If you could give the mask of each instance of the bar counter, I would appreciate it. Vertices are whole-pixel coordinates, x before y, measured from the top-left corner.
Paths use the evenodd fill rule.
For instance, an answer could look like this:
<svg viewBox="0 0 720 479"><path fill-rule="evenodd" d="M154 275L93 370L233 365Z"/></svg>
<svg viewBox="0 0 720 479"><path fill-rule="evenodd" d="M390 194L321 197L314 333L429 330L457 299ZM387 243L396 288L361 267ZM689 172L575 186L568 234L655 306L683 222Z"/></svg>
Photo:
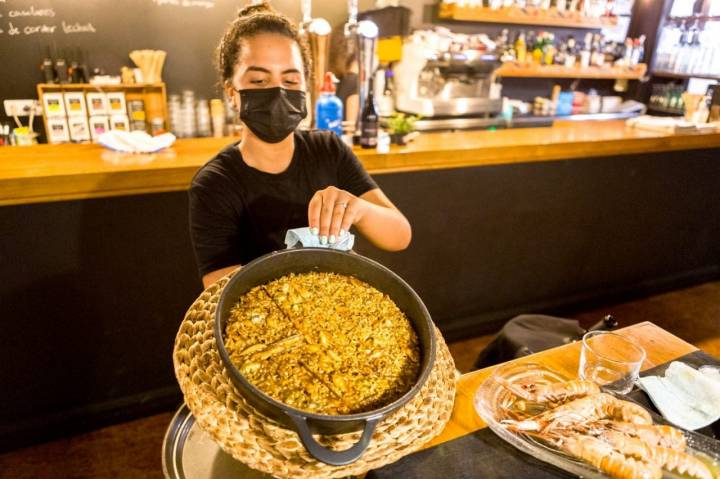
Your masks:
<svg viewBox="0 0 720 479"><path fill-rule="evenodd" d="M553 127L484 131L470 131L421 134L415 141L404 147L392 147L390 153L380 155L373 150L354 150L372 175L391 173L531 162L720 147L720 132L671 134L628 128L623 120L599 122L557 122ZM19 148L0 148L0 205L19 204L186 190L195 171L224 146L236 140L232 138L179 139L171 149L152 155L134 155L108 151L97 145L42 145Z"/></svg>
<svg viewBox="0 0 720 479"><path fill-rule="evenodd" d="M385 193L409 219L414 233L409 249L394 253L379 250L358 235L353 250L384 265L409 282L448 341L496 331L507 319L525 312L566 315L572 308L635 297L720 278L720 133L670 135L626 128L623 121L559 123L551 128L423 134L407 147L394 147L389 154L356 151ZM14 366L0 369L0 377L5 393L0 419L0 450L177 407L180 397L171 362L172 344L185 312L202 290L189 237L187 185L195 172L232 138L181 140L170 150L154 155L116 154L95 145L72 145L0 148L0 307L5 319L0 337L0 361ZM678 311L679 320L693 320Z"/></svg>

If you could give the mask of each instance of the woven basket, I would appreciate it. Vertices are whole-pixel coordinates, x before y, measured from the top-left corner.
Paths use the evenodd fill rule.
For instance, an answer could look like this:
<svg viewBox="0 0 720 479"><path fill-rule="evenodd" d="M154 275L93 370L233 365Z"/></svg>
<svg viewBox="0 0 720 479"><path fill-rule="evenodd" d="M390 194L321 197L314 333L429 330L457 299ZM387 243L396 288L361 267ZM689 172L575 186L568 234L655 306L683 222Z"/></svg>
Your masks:
<svg viewBox="0 0 720 479"><path fill-rule="evenodd" d="M380 422L365 453L356 462L343 466L333 466L317 461L307 453L295 432L262 415L246 402L233 385L219 357L213 330L215 309L221 292L231 275L227 275L204 291L188 310L176 337L173 356L175 373L187 405L200 426L228 454L252 468L280 478L337 478L361 474L369 470L391 463L416 450L442 431L451 414L455 393L455 367L447 346L436 328L437 354L432 371L425 385L414 398L397 411ZM360 431L339 435L317 436L318 442L333 449L342 450L351 447L359 439Z"/></svg>

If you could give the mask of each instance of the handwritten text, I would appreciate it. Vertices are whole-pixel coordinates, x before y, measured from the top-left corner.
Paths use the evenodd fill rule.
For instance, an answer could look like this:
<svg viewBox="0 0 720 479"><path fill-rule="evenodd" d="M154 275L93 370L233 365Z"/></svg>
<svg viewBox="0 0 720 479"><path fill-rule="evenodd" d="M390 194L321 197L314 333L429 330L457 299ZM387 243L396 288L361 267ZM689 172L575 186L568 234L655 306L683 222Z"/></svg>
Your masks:
<svg viewBox="0 0 720 479"><path fill-rule="evenodd" d="M82 24L77 22L72 24L69 24L62 20L62 29L65 34L78 33L95 33L96 30L92 23L88 23Z"/></svg>
<svg viewBox="0 0 720 479"><path fill-rule="evenodd" d="M55 17L55 12L52 8L42 9L37 9L36 10L34 6L30 6L29 8L21 10L10 10L7 15L11 18L20 17Z"/></svg>

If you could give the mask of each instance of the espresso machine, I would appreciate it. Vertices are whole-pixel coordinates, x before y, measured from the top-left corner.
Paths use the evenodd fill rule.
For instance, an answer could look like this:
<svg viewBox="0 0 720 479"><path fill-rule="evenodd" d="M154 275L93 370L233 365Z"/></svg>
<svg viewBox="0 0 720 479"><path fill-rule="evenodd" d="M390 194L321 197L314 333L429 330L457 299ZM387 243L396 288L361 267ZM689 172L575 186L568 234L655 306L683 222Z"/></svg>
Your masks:
<svg viewBox="0 0 720 479"><path fill-rule="evenodd" d="M398 111L422 116L423 120L416 124L418 129L470 128L483 126L484 122L477 119L489 119L502 111L501 85L495 81L495 72L501 64L492 42L488 41L486 45L478 42L469 45L433 31L416 31L403 45L402 59L394 68L396 90L395 105Z"/></svg>

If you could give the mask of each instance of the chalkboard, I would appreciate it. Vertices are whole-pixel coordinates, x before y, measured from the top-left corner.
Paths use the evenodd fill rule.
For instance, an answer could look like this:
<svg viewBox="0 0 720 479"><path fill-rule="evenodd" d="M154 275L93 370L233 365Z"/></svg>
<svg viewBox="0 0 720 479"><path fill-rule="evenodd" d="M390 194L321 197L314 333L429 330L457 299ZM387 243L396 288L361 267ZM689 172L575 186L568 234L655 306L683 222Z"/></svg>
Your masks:
<svg viewBox="0 0 720 479"><path fill-rule="evenodd" d="M136 49L160 49L168 52L163 72L163 79L167 84L169 94L188 88L195 91L197 97L212 98L220 94L213 64L213 53L227 24L234 19L238 9L249 1L210 0L0 0L0 100L11 98L36 98L36 84L43 81L39 65L48 53L54 58L62 56L68 60L81 59L91 69L98 66L110 74L118 74L121 66L134 66L128 56L129 52ZM347 14L347 3L342 1L320 2L315 1L313 15L325 18L333 24L344 22ZM274 8L296 20L300 18L300 2L295 0L272 1Z"/></svg>

